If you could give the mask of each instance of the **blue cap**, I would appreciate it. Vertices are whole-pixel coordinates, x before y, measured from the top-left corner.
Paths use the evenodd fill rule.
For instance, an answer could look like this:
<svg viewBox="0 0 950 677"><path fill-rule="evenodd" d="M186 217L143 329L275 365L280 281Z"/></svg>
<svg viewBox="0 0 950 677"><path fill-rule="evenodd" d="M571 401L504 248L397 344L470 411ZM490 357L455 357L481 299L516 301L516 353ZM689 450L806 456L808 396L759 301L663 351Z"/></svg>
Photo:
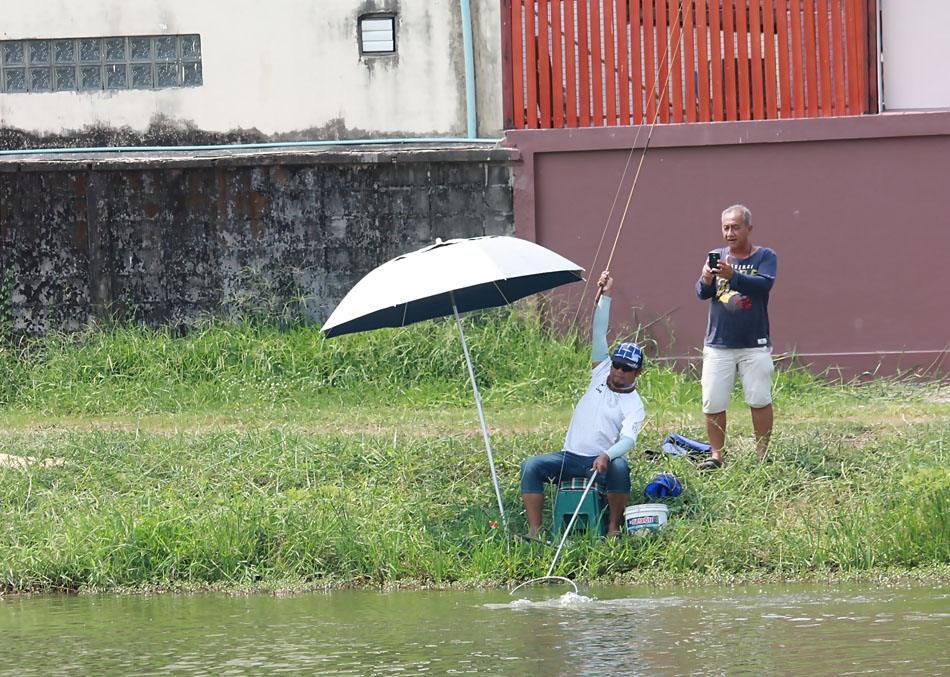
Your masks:
<svg viewBox="0 0 950 677"><path fill-rule="evenodd" d="M662 473L657 475L647 485L644 491L645 496L649 498L677 497L683 492L683 487L681 483L674 475L667 473Z"/></svg>
<svg viewBox="0 0 950 677"><path fill-rule="evenodd" d="M635 369L641 369L643 362L643 351L636 343L630 342L623 342L615 348L611 357L612 360L629 366Z"/></svg>

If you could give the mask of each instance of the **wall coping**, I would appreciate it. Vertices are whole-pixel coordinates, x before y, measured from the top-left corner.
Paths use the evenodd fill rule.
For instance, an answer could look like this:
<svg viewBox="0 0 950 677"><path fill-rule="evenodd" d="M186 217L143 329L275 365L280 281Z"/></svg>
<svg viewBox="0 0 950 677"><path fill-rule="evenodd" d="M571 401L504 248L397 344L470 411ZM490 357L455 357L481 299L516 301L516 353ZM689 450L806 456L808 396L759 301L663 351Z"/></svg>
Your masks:
<svg viewBox="0 0 950 677"><path fill-rule="evenodd" d="M266 149L189 151L175 150L173 146L161 151L100 151L87 153L33 154L27 153L4 157L0 155L0 173L60 171L103 171L181 168L271 166L350 164L463 163L475 162L510 163L520 159L520 153L517 149L479 145L448 145L434 147L430 144L414 146L402 144L390 146L352 147L341 145L328 148L294 148L283 150Z"/></svg>
<svg viewBox="0 0 950 677"><path fill-rule="evenodd" d="M889 113L870 115L824 118L663 124L656 124L650 143L651 147L684 147L786 143L950 135L950 110ZM566 152L570 151L643 148L649 135L649 124L623 127L544 130L508 130L501 145L527 152Z"/></svg>

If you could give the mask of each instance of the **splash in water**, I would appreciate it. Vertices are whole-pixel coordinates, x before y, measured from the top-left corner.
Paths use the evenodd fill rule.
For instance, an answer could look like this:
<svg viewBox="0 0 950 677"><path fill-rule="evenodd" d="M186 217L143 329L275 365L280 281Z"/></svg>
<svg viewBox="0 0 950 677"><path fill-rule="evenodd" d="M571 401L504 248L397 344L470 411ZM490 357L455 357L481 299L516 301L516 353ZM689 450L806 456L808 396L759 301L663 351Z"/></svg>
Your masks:
<svg viewBox="0 0 950 677"><path fill-rule="evenodd" d="M597 603L597 599L569 591L558 597L545 600L536 601L525 598L521 598L505 604L490 603L484 605L486 608L495 609L570 609L587 607Z"/></svg>

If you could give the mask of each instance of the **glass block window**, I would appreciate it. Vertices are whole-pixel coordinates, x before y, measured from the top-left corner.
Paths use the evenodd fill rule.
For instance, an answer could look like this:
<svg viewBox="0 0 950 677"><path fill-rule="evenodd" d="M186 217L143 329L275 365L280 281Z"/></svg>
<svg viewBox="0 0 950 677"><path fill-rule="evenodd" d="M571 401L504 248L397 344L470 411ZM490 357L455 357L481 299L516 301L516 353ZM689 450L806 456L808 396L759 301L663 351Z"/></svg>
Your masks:
<svg viewBox="0 0 950 677"><path fill-rule="evenodd" d="M200 35L163 35L64 39L0 40L0 93L72 91L84 92L91 91L198 87L203 84Z"/></svg>

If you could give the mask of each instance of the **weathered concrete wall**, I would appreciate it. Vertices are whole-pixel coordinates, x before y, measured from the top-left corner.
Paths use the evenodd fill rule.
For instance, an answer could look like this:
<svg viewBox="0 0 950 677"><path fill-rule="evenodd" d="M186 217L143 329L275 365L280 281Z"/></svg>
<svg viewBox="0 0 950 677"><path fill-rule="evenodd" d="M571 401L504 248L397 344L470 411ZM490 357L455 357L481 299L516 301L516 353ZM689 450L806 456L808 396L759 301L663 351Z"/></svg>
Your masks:
<svg viewBox="0 0 950 677"><path fill-rule="evenodd" d="M611 264L618 281L613 307L616 323L651 325L662 358L698 360L706 323L707 304L697 300L693 288L708 250L721 245L720 212L738 201L752 208L754 242L777 250L780 272L769 303L775 354L792 354L817 367L842 366L848 374L880 366L884 372L934 365L950 372L950 308L943 271L950 247L950 112L934 112L830 119L666 125L656 127ZM646 128L509 132L506 144L521 151L523 160L515 169L516 233L555 250L597 273L606 265L648 134ZM581 285L572 285L562 292L573 316Z"/></svg>
<svg viewBox="0 0 950 677"><path fill-rule="evenodd" d="M510 169L512 150L456 149L383 149L370 152L328 151L202 155L167 154L163 158L22 157L0 160L0 276L6 282L0 303L9 304L16 332L37 334L56 328L76 329L93 318L134 317L149 323L190 323L205 314L252 310L276 313L288 305L321 322L359 277L384 261L442 238L513 233Z"/></svg>
<svg viewBox="0 0 950 677"><path fill-rule="evenodd" d="M0 148L200 143L242 141L347 139L387 137L466 136L466 108L460 3L395 0L230 0L226 2L99 0L93 3L70 0L10 0L3 5L2 40L45 39L151 35L200 34L204 83L200 86L150 90L14 93L0 93ZM491 0L473 0L473 27L476 47L480 137L493 138L501 135L500 4ZM357 37L359 16L382 12L396 15L397 54L393 55L360 55Z"/></svg>

